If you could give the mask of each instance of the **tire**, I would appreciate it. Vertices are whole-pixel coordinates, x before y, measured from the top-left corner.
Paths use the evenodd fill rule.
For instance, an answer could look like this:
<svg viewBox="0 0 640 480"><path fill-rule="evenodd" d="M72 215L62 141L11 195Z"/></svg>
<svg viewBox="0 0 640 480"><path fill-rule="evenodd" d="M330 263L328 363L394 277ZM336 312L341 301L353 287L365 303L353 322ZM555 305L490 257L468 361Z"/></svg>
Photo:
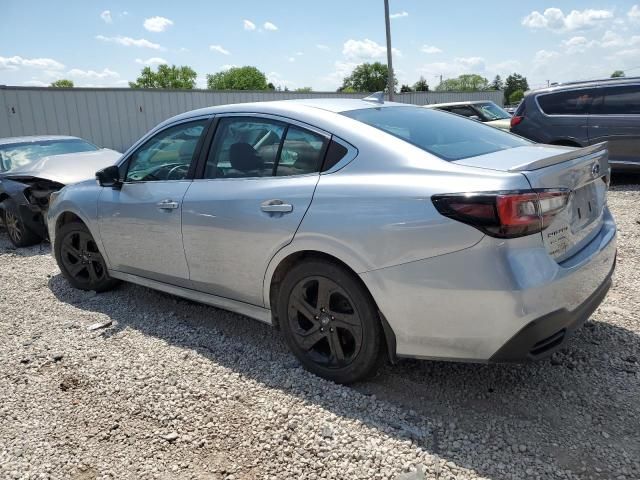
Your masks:
<svg viewBox="0 0 640 480"><path fill-rule="evenodd" d="M64 225L58 229L55 239L54 254L59 267L64 277L74 288L89 291L103 292L113 289L121 282L110 277L104 259L87 227L81 222L72 222Z"/></svg>
<svg viewBox="0 0 640 480"><path fill-rule="evenodd" d="M4 204L3 217L3 222L10 241L15 247L19 248L31 246L39 243L42 241L42 237L30 230L24 223L17 206L12 200L6 200Z"/></svg>
<svg viewBox="0 0 640 480"><path fill-rule="evenodd" d="M362 380L374 374L384 360L383 334L375 303L368 292L356 276L339 265L323 260L309 260L294 267L287 273L281 284L277 300L277 309L281 330L290 349L308 371L337 383L347 384Z"/></svg>

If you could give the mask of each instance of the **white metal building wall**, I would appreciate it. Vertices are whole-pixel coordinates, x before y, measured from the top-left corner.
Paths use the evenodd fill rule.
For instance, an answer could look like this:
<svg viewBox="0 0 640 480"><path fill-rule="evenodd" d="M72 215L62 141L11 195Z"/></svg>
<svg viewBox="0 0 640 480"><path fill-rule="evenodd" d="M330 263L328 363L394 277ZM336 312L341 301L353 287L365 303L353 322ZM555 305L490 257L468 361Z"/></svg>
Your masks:
<svg viewBox="0 0 640 480"><path fill-rule="evenodd" d="M147 131L162 121L176 114L203 107L236 103L302 98L336 97L351 98L361 98L367 94L347 94L332 92L312 92L308 93L249 91L165 90L101 89L78 88L68 89L25 87L0 87L0 137L47 134L72 135L87 139L99 146L124 151ZM502 91L462 93L438 92L416 92L396 94L396 101L418 105L465 100L491 100L502 106Z"/></svg>

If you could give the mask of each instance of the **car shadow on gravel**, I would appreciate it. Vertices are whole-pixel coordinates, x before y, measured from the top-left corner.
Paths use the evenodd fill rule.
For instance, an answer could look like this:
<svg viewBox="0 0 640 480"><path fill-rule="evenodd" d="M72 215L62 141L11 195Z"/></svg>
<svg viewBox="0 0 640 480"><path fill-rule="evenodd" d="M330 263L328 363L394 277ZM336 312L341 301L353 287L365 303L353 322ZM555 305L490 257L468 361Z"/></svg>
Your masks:
<svg viewBox="0 0 640 480"><path fill-rule="evenodd" d="M113 320L113 325L101 331L86 333L107 342L129 328L185 350L185 355L200 355L245 377L317 405L339 416L358 420L393 437L412 440L417 446L458 466L474 470L483 477L498 479L558 476L562 478L612 478L627 474L625 478L640 478L640 422L640 369L638 365L640 337L631 331L600 320L605 318L600 312L576 334L564 350L550 360L522 365L486 365L404 360L393 366L388 365L372 380L349 387L339 386L304 371L287 349L278 332L266 325L245 317L130 284L124 284L114 291L98 295L71 289L60 274L49 279L49 287L59 301L71 304L81 310L101 313ZM393 412L381 417L377 411Z"/></svg>
<svg viewBox="0 0 640 480"><path fill-rule="evenodd" d="M9 239L6 231L0 223L0 255L7 254L16 255L22 257L30 257L42 255L49 255L51 252L51 246L48 241L44 241L38 244L28 247L22 248L18 248L13 245Z"/></svg>

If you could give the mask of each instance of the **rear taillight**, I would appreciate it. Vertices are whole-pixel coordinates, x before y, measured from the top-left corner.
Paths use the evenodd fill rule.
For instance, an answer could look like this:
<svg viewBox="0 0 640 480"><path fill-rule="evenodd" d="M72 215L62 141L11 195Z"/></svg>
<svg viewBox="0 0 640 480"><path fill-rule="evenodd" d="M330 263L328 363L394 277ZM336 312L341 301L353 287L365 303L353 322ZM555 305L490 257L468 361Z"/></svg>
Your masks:
<svg viewBox="0 0 640 480"><path fill-rule="evenodd" d="M510 127L512 128L518 125L519 124L524 120L524 116L517 116L515 115L511 117L510 122Z"/></svg>
<svg viewBox="0 0 640 480"><path fill-rule="evenodd" d="M443 215L470 225L491 236L502 238L512 238L524 236L540 232L549 226L555 216L565 208L568 202L570 191L565 189L555 189L551 190L490 192L433 195L432 201L437 210Z"/></svg>

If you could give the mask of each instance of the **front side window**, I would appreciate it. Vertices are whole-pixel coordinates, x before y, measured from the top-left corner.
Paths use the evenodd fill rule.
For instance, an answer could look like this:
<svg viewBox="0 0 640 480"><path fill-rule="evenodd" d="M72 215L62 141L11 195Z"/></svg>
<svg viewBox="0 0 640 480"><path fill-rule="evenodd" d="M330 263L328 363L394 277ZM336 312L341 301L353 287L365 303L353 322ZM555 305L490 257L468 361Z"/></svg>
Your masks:
<svg viewBox="0 0 640 480"><path fill-rule="evenodd" d="M584 90L568 91L542 95L538 96L538 102L543 112L548 115L584 115L588 114L595 95L594 90Z"/></svg>
<svg viewBox="0 0 640 480"><path fill-rule="evenodd" d="M83 139L56 139L54 140L47 140L0 145L0 172L23 168L46 156L50 156L91 151L95 151L99 148Z"/></svg>
<svg viewBox="0 0 640 480"><path fill-rule="evenodd" d="M601 103L595 107L593 113L607 115L636 115L640 114L640 86L626 86L622 87L616 87L606 88Z"/></svg>
<svg viewBox="0 0 640 480"><path fill-rule="evenodd" d="M301 175L320 171L326 148L326 138L303 128L268 119L245 117L227 117L220 120L208 157L204 174L204 179L223 178L246 178Z"/></svg>
<svg viewBox="0 0 640 480"><path fill-rule="evenodd" d="M194 155L197 144L204 130L208 120L201 120L192 122L184 123L165 129L151 138L130 157L129 165L125 181L157 181L182 180L186 178Z"/></svg>
<svg viewBox="0 0 640 480"><path fill-rule="evenodd" d="M444 160L453 161L517 147L531 145L529 141L492 127L454 115L447 115L436 110L419 107L396 107L370 108L343 112L343 115L382 130L424 150Z"/></svg>

